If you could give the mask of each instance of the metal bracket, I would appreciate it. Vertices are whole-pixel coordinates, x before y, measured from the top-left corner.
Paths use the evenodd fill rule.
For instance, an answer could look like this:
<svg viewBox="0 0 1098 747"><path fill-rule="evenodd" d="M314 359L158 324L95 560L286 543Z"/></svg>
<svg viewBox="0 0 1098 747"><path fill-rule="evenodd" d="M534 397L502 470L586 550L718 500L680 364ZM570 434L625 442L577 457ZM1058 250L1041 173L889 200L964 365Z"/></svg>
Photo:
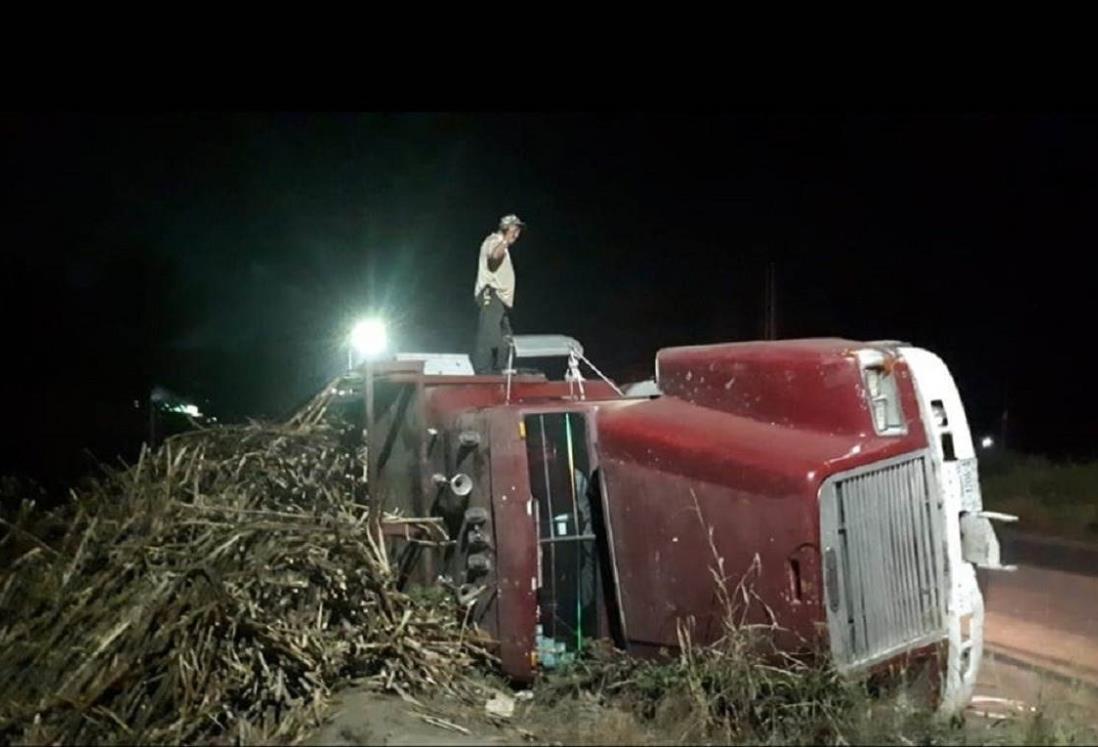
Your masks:
<svg viewBox="0 0 1098 747"><path fill-rule="evenodd" d="M579 370L579 362L585 363L620 396L625 396L620 389L585 357L582 345L573 338L562 335L517 335L510 338L508 342L508 363L504 373L506 377L506 404L511 402L512 378L515 373L514 363L517 358L558 357L568 357L569 361L566 376L571 388L578 383L581 399L585 398L583 384L584 380Z"/></svg>
<svg viewBox="0 0 1098 747"><path fill-rule="evenodd" d="M1001 564L1000 544L990 521L1014 522L1019 518L1012 515L986 511L969 512L960 515L960 525L962 552L963 559L980 567L993 570L1014 571L1018 566Z"/></svg>
<svg viewBox="0 0 1098 747"><path fill-rule="evenodd" d="M579 399L586 400L584 385L584 379L580 371L578 358L574 352L569 354L568 361L568 368L565 374L565 378L569 385L570 398L575 398L574 387L578 384L579 392Z"/></svg>
<svg viewBox="0 0 1098 747"><path fill-rule="evenodd" d="M1019 521L1019 516L997 512L987 511L981 510L981 511L976 512L976 515L989 520L996 521L1000 521L1006 523L1013 523Z"/></svg>

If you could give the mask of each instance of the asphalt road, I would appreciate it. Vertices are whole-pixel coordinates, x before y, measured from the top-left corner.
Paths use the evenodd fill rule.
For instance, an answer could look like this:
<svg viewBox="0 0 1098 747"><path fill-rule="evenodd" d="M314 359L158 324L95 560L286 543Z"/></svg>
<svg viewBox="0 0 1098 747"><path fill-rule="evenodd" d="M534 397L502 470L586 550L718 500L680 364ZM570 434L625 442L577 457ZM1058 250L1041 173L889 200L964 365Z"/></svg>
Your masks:
<svg viewBox="0 0 1098 747"><path fill-rule="evenodd" d="M981 572L986 611L985 638L985 657L973 707L999 711L1036 706L1054 699L1092 702L1098 714L1098 547L1081 543L1046 539L1014 532L1001 533L1004 562L1019 565L1015 572Z"/></svg>

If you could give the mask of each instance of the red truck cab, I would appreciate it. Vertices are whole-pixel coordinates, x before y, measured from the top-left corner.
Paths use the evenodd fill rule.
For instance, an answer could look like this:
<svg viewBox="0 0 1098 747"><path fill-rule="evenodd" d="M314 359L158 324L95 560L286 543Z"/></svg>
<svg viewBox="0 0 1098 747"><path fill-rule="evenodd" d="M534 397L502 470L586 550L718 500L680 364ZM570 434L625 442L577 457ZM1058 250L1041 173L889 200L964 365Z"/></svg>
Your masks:
<svg viewBox="0 0 1098 747"><path fill-rule="evenodd" d="M943 709L961 708L970 696L982 649L982 602L972 566L1001 567L990 519L1008 518L982 512L974 453L960 397L945 365L932 353L897 343L864 343L835 339L734 343L660 350L652 383L623 392L607 380L584 380L578 371L583 349L573 339L544 337L540 346L518 337L517 350L555 351L570 362L560 381L537 374L474 377L457 357L410 356L377 366L375 387L378 419L368 444L377 456L377 490L390 508L443 519L452 542L442 549L407 545L400 558L409 580L449 585L498 644L504 670L522 682L572 656L593 638L607 638L639 656L677 647L676 623L693 617L701 644L720 634L720 612L711 568L736 583L746 574L759 603L748 609L749 621L778 623L778 643L787 648L824 647L841 671L856 673L929 651L940 659Z"/></svg>

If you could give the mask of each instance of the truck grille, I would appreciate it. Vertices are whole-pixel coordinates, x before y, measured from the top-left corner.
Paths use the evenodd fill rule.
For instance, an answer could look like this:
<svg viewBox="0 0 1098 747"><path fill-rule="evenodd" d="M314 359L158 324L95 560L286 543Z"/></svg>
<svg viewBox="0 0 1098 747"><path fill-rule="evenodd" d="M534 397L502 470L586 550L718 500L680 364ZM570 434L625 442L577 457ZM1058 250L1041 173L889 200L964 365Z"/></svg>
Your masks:
<svg viewBox="0 0 1098 747"><path fill-rule="evenodd" d="M832 653L838 667L845 669L867 665L895 654L941 638L945 633L945 577L944 528L941 504L933 485L926 453L880 463L829 478L820 490L821 538L823 545L825 593Z"/></svg>

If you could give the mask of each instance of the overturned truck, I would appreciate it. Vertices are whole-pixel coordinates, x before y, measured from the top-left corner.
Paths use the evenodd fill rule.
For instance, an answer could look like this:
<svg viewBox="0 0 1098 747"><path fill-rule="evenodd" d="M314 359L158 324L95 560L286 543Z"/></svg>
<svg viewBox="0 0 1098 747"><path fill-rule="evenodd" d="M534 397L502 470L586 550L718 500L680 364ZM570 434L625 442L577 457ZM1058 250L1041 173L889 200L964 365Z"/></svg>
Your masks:
<svg viewBox="0 0 1098 747"><path fill-rule="evenodd" d="M654 379L622 390L603 377L584 379L580 364L588 362L578 341L562 336L515 336L508 371L498 376L474 376L465 355L401 355L373 366L375 424L367 437L376 475L372 492L390 509L443 518L453 542L439 548L408 542L398 557L406 583L448 584L498 642L505 672L521 682L568 659L592 639L606 638L637 656L677 647L676 623L692 616L700 642L718 635L721 621L710 569L719 561L730 577L754 568L754 622L773 614L780 646L822 646L841 671L854 674L919 663L931 667L941 708L952 712L970 699L982 653L983 603L974 568L1002 568L991 520L1014 518L983 511L975 455L961 399L946 365L933 353L901 343L818 339L738 343L664 349L656 355ZM558 381L515 364L552 358L566 372Z"/></svg>

